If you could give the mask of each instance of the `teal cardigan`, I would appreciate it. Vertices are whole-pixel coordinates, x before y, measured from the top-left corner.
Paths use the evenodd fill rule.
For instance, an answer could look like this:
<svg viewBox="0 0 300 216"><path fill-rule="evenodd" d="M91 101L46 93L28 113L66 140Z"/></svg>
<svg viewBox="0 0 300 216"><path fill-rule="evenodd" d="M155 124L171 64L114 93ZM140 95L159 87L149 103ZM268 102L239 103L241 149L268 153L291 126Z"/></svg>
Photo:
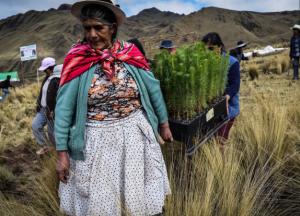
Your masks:
<svg viewBox="0 0 300 216"><path fill-rule="evenodd" d="M72 159L77 160L84 160L84 156L83 152L84 148L84 141L85 127L87 119L87 109L88 93L94 74L96 66L93 66L87 71L76 78L65 84L59 89L57 97L57 102L55 110L55 129L56 151L67 151ZM157 138L160 139L158 132L158 125L168 121L168 117L166 107L160 87L160 83L154 76L152 72L143 70L124 63L126 68L134 78L137 84L139 90L141 102L150 123Z"/></svg>

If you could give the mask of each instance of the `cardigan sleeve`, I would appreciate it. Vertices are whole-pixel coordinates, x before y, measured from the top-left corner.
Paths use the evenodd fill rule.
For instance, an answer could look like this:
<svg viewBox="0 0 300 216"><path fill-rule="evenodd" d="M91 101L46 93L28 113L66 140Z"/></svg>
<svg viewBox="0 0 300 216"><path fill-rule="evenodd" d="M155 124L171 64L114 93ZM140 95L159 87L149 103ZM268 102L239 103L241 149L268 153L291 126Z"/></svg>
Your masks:
<svg viewBox="0 0 300 216"><path fill-rule="evenodd" d="M60 88L57 95L57 101L55 109L55 132L56 150L59 151L63 151L68 150L68 148L69 134L73 123L73 119L76 112L77 99L79 83L79 77L78 77L73 80L67 83Z"/></svg>
<svg viewBox="0 0 300 216"><path fill-rule="evenodd" d="M160 81L155 78L153 73L151 71L147 71L140 69L140 74L142 79L150 98L151 103L157 116L158 120L160 124L164 123L168 121L168 115L165 103L162 92L160 86Z"/></svg>

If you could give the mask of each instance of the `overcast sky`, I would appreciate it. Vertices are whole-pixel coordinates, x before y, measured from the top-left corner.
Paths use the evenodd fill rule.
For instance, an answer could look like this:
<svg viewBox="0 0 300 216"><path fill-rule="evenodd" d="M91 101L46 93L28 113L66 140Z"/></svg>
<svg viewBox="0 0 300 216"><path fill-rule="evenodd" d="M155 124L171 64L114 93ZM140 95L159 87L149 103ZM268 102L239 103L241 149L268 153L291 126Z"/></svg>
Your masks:
<svg viewBox="0 0 300 216"><path fill-rule="evenodd" d="M182 14L182 13L187 14L198 10L202 8L202 7L213 6L230 9L239 10L247 10L252 11L265 12L289 10L299 10L299 0L119 0L115 2L119 3L127 15L128 16L135 15L140 11L146 8L155 7L161 10L166 11L170 11ZM60 5L64 3L73 3L77 0L0 0L0 19L19 13L23 13L29 10L47 10L50 8L56 8Z"/></svg>

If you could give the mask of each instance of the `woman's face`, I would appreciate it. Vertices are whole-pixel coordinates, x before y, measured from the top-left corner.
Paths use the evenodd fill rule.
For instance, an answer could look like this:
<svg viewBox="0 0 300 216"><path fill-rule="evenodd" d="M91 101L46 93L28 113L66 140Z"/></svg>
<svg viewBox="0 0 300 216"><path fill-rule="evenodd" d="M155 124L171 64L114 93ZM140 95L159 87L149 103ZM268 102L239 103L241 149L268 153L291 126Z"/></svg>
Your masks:
<svg viewBox="0 0 300 216"><path fill-rule="evenodd" d="M295 29L294 28L293 33L295 36L299 36L300 34L300 30Z"/></svg>
<svg viewBox="0 0 300 216"><path fill-rule="evenodd" d="M82 23L84 31L84 35L85 39L89 42L94 49L103 49L110 48L112 45L112 37L116 30L116 24L108 25L94 19L89 19L82 21Z"/></svg>
<svg viewBox="0 0 300 216"><path fill-rule="evenodd" d="M212 43L207 43L206 46L207 49L216 53L217 54L221 54L221 47L220 47L216 45L210 44Z"/></svg>

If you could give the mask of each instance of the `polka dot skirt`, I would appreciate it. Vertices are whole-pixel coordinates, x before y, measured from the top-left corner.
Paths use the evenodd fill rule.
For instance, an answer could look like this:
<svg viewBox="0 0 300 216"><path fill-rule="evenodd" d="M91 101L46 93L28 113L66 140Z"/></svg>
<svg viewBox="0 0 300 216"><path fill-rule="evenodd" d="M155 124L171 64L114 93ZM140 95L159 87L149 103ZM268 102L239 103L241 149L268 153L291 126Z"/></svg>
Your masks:
<svg viewBox="0 0 300 216"><path fill-rule="evenodd" d="M86 132L85 155L85 161L71 160L70 177L67 185L61 182L59 188L60 205L61 211L70 216L115 216L127 214L134 216L154 215L162 212L162 208L164 204L165 197L170 191L166 168L159 144L157 142L151 126L142 111L140 110L127 117L116 121L102 121L91 123L87 123Z"/></svg>

